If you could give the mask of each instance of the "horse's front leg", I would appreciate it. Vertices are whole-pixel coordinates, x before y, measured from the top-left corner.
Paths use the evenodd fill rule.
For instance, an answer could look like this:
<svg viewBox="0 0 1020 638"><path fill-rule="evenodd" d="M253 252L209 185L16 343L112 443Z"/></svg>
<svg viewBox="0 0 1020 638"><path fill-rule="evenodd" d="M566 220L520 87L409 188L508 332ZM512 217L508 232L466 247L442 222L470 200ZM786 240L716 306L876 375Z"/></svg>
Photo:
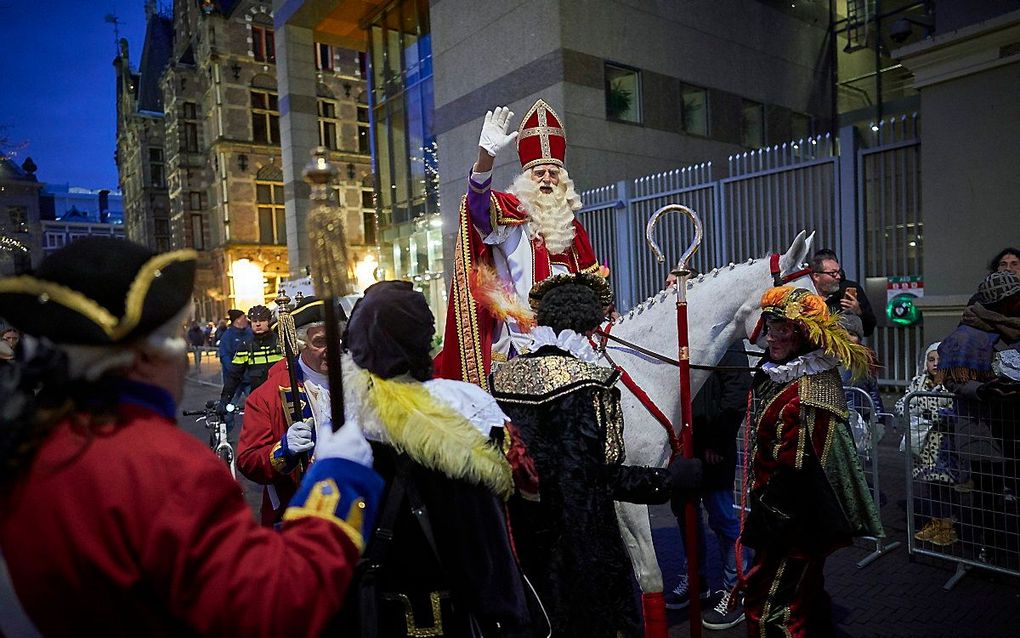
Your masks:
<svg viewBox="0 0 1020 638"><path fill-rule="evenodd" d="M622 535L629 553L638 583L642 592L642 609L644 620L645 638L666 638L666 617L662 576L656 557L647 505L617 502L615 504Z"/></svg>

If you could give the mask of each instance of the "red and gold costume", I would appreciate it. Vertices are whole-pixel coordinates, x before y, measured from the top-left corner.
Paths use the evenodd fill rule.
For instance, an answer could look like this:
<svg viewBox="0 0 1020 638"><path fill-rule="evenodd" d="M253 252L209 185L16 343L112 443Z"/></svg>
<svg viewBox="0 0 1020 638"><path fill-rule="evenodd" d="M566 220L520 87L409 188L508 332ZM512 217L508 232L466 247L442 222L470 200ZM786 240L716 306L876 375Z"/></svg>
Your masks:
<svg viewBox="0 0 1020 638"><path fill-rule="evenodd" d="M742 543L756 550L754 563L742 583L745 593L744 604L750 637L828 635L832 630L830 600L823 587L823 572L826 556L849 543L854 536L884 534L847 424L848 408L838 368L841 363L858 373L866 369L869 359L866 349L850 342L837 317L829 315L820 296L782 286L767 292L762 303L765 315L796 322L807 338L817 349L782 363L766 362L755 378L754 393L761 406L755 417L750 482L750 508L741 537Z"/></svg>
<svg viewBox="0 0 1020 638"><path fill-rule="evenodd" d="M244 636L318 636L341 607L363 544L362 525L370 523L382 481L372 470L346 460L330 459L318 463L287 513L281 533L256 525L238 486L225 467L200 441L177 428L171 416L175 407L169 395L142 384L129 384L114 422L85 431L72 418L59 423L40 446L31 467L3 497L0 541L14 587L28 616L44 636L73 636L86 630L97 635L176 636L189 635Z"/></svg>
<svg viewBox="0 0 1020 638"><path fill-rule="evenodd" d="M487 390L489 370L494 357L500 361L516 353L503 333L516 327L502 324L508 319L486 303L480 303L473 293L472 281L481 269L497 273L505 288L525 307L528 302L527 295L533 285L555 274L579 272L598 272L600 267L585 229L575 217L572 221L575 240L562 253L550 254L540 235L532 237L528 230L529 217L514 194L491 190L491 176L477 182L472 176L469 180L468 194L461 201L458 221L459 225L454 257L453 282L449 299L443 351L436 359L436 376L471 382ZM525 116L519 128L518 151L523 170L544 164L562 167L565 150L565 135L558 116L544 101L539 100ZM491 239L497 234L510 234L515 230L525 233L522 239L509 241ZM501 350L493 354L493 343L502 338Z"/></svg>
<svg viewBox="0 0 1020 638"><path fill-rule="evenodd" d="M249 396L245 405L244 419L238 442L237 466L241 473L251 481L264 485L261 512L262 525L271 526L278 522L300 483L302 475L298 462L300 455L290 453L286 446L286 434L293 421L291 413L291 390L286 361L279 361L270 368L266 381ZM305 419L312 417L304 394L301 369L298 365L298 391Z"/></svg>

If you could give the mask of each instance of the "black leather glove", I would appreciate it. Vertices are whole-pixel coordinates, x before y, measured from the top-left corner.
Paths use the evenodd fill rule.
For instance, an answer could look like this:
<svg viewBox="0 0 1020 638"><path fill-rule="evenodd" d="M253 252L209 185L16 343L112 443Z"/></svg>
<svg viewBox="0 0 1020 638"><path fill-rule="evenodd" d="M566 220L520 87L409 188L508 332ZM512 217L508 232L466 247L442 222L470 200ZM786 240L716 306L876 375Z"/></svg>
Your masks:
<svg viewBox="0 0 1020 638"><path fill-rule="evenodd" d="M226 407L230 401L222 399L217 402L216 407L216 412L219 417L222 418L226 417L228 413Z"/></svg>
<svg viewBox="0 0 1020 638"><path fill-rule="evenodd" d="M673 489L693 490L699 488L702 482L702 461L696 458L692 459L681 458L676 459L669 465L668 469L671 477Z"/></svg>

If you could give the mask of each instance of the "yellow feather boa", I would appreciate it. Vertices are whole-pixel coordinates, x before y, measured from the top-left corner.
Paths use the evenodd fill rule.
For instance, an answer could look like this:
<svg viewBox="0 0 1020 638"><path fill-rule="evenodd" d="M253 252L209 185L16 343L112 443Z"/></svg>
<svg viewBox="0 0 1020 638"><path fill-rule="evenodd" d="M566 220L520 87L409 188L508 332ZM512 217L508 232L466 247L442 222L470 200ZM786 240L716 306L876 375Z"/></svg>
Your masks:
<svg viewBox="0 0 1020 638"><path fill-rule="evenodd" d="M344 362L345 402L358 416L358 423L369 438L379 439L423 466L440 472L448 476L487 486L505 501L513 492L512 470L503 454L462 415L433 397L420 382L407 378L384 379L356 366L348 356Z"/></svg>

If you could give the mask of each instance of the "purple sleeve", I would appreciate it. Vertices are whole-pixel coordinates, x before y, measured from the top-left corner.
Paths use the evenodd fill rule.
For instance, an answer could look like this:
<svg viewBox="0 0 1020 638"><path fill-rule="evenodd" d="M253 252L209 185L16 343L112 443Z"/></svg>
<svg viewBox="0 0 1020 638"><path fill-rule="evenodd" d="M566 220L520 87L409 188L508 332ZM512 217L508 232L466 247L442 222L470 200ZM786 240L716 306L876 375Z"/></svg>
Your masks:
<svg viewBox="0 0 1020 638"><path fill-rule="evenodd" d="M492 180L491 176L482 183L475 182L469 175L469 180L467 196L467 204L473 225L477 228L483 238L489 235L493 230L490 213L490 192Z"/></svg>

